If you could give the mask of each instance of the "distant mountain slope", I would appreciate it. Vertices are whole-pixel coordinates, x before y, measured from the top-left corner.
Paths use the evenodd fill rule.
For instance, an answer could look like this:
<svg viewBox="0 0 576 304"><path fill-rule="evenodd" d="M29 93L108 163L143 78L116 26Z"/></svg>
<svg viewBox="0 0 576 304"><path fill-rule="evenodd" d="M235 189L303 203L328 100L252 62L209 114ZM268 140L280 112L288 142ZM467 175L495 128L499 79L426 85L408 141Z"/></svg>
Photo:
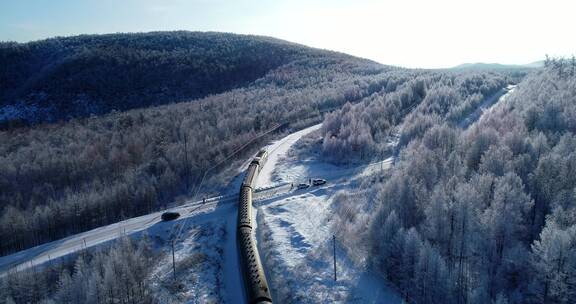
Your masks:
<svg viewBox="0 0 576 304"><path fill-rule="evenodd" d="M274 38L209 32L189 32L179 31L129 34L86 35L62 38L55 38L27 43L0 43L0 104L0 121L15 119L34 122L50 121L102 114L115 110L119 111L194 99L244 86L265 75L268 71L297 60L312 57L332 56L337 57L345 55L310 48Z"/></svg>
<svg viewBox="0 0 576 304"><path fill-rule="evenodd" d="M522 65L525 67L536 68L544 67L544 61L542 60L538 61L537 61L527 64Z"/></svg>
<svg viewBox="0 0 576 304"><path fill-rule="evenodd" d="M518 69L535 68L544 66L542 61L538 61L529 64L519 65L510 65L495 63L467 63L461 64L452 68L453 69L464 69L485 70L497 70L514 69Z"/></svg>

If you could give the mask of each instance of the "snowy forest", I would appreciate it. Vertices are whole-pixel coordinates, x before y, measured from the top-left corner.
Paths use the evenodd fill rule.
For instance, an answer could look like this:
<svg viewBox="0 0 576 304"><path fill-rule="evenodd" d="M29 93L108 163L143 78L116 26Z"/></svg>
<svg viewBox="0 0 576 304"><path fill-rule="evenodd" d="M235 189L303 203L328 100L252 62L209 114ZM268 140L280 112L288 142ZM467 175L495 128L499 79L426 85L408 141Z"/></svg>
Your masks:
<svg viewBox="0 0 576 304"><path fill-rule="evenodd" d="M299 60L329 56L328 52L313 49L285 41L267 37L210 32L206 33L181 31L128 34L86 35L67 37L59 37L26 43L0 42L0 93L0 127L29 123L50 122L94 115L101 115L115 110L122 111L196 99L246 86L280 66Z"/></svg>
<svg viewBox="0 0 576 304"><path fill-rule="evenodd" d="M467 81L442 81L436 86L425 80L417 98L422 100L405 120L397 125L400 151L394 167L382 176L364 183L361 197L343 194L339 199L337 227L342 240L350 240L349 248L370 261L370 265L394 285L409 302L420 303L572 303L576 292L576 178L576 81L574 60L548 59L545 68L532 72L518 84L515 92L473 125L464 128L458 121L470 104L502 83L498 77L484 80L485 90L466 85ZM361 103L327 117L323 126L325 152L348 153L360 158L370 150L380 150L384 143L383 130L391 130L397 121L384 107ZM370 117L391 117L390 123L369 124ZM362 149L355 149L338 141L361 140ZM384 94L379 100L397 100L397 95Z"/></svg>
<svg viewBox="0 0 576 304"><path fill-rule="evenodd" d="M75 258L67 257L64 261L51 263L44 267L37 267L23 271L11 272L0 278L0 303L10 304L17 303L37 303L48 304L65 303L69 304L84 303L158 303L152 294L149 280L154 263L158 261L159 255L153 251L149 238L143 237L137 244L127 237L123 237L115 244L109 248L104 248L94 252L86 250L77 254Z"/></svg>
<svg viewBox="0 0 576 304"><path fill-rule="evenodd" d="M562 303L572 303L576 292L576 61L572 59L547 58L544 67L530 70L451 69L445 70L408 69L390 66L336 52L315 49L267 37L215 33L159 32L143 34L86 35L27 43L0 43L0 98L0 257L105 225L177 205L195 194L208 169L231 155L239 147L280 124L292 132L320 121L320 157L334 165L363 165L392 157L391 169L363 178L353 193L340 192L335 200L335 219L331 228L354 259L361 259L410 303ZM0 275L0 303L158 303L150 278L162 255L148 238L125 238L36 267ZM217 194L231 182L230 164L211 170L199 197ZM256 143L232 158L231 162L242 163L260 148ZM512 91L480 117L476 110Z"/></svg>
<svg viewBox="0 0 576 304"><path fill-rule="evenodd" d="M387 79L387 85L355 105L348 103L341 110L327 115L322 126L323 140L323 156L337 163L355 161L366 161L377 156L392 152L388 140L398 135L402 146L426 130L428 126L442 120L452 123L459 122L478 106L482 101L502 88L509 82L518 81L514 75L485 72L446 72L406 70ZM407 119L401 134L397 127Z"/></svg>
<svg viewBox="0 0 576 304"><path fill-rule="evenodd" d="M300 56L273 70L246 86L191 101L111 113L104 115L60 121L56 123L14 127L0 131L0 240L0 254L6 254L93 228L160 209L178 197L192 192L207 168L223 159L238 147L278 123L304 123L311 117L318 117L320 111L356 101L380 89L398 68L383 66L374 62L338 53L304 48L311 56ZM132 44L132 35L121 35L115 38L128 46ZM71 40L78 41L89 38L104 43L112 37L105 35ZM250 36L240 39L231 34L223 35L233 42L239 40L250 43ZM174 33L156 33L154 37L169 39ZM278 41L265 50L273 52ZM202 39L214 39L211 34ZM107 102L122 102L113 98ZM211 184L223 183L215 180Z"/></svg>

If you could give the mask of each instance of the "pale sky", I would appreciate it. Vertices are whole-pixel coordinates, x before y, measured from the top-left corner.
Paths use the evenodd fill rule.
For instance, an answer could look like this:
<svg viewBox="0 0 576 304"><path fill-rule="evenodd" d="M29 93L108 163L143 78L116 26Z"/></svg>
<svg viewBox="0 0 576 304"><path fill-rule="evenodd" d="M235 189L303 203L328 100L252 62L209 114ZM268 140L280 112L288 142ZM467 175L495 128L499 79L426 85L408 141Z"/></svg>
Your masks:
<svg viewBox="0 0 576 304"><path fill-rule="evenodd" d="M544 55L565 56L576 54L576 0L523 1L511 0L406 0L357 0L353 1L335 0L261 0L54 0L0 0L0 41L16 41L23 42L57 36L97 33L136 32L164 30L217 31L271 36L314 47L338 51L392 65L428 68L450 67L467 62L495 62L507 64L523 64L543 59Z"/></svg>

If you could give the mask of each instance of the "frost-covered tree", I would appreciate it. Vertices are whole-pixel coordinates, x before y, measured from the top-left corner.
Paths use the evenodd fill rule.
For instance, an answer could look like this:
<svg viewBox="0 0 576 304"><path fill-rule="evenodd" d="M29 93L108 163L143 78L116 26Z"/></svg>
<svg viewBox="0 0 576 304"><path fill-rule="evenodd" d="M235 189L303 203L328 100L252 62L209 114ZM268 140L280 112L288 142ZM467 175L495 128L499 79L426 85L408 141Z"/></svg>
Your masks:
<svg viewBox="0 0 576 304"><path fill-rule="evenodd" d="M533 253L532 264L534 268L535 279L536 283L532 286L537 288L534 292L535 301L542 303L568 303L572 302L576 293L576 225L571 226L563 229L556 224L553 219L549 219L546 225L540 235L540 240L536 240L532 247Z"/></svg>
<svg viewBox="0 0 576 304"><path fill-rule="evenodd" d="M85 303L89 304L114 303L153 303L153 298L150 291L149 278L153 263L153 259L158 255L147 249L150 245L148 240L145 236L139 243L135 244L127 238L122 239L110 249L93 252L85 251L70 263L11 273L0 279L0 303L8 303L12 301L16 303Z"/></svg>
<svg viewBox="0 0 576 304"><path fill-rule="evenodd" d="M442 303L569 303L575 296L575 282L576 192L576 140L572 123L576 117L576 81L568 75L565 62L560 74L560 63L551 63L547 68L535 71L520 83L515 91L474 124L464 129L454 123L454 113L462 113L462 101L450 103L452 93L440 94L442 89L426 101L436 100L438 105L417 106L414 113L408 115L402 123L405 140L394 166L381 182L367 183L358 202L375 207L369 232L374 263L379 271L404 294L409 303L433 303L437 298ZM456 92L473 92L472 87L487 93L482 81L467 77ZM427 108L436 119L424 119ZM426 88L428 93L435 88L429 81ZM430 281L441 290L430 289Z"/></svg>

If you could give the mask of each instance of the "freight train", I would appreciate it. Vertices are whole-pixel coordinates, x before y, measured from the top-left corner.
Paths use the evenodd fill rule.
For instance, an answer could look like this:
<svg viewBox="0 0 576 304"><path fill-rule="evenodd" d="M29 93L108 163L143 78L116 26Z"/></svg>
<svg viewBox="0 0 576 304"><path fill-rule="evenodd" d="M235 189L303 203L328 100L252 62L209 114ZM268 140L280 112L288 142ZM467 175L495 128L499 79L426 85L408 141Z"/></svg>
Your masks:
<svg viewBox="0 0 576 304"><path fill-rule="evenodd" d="M247 170L246 175L240 188L238 212L237 235L237 242L239 250L246 297L249 304L263 303L272 303L272 299L270 291L254 239L254 221L252 215L252 198L259 172L266 161L268 155L266 150L260 150L250 164Z"/></svg>

